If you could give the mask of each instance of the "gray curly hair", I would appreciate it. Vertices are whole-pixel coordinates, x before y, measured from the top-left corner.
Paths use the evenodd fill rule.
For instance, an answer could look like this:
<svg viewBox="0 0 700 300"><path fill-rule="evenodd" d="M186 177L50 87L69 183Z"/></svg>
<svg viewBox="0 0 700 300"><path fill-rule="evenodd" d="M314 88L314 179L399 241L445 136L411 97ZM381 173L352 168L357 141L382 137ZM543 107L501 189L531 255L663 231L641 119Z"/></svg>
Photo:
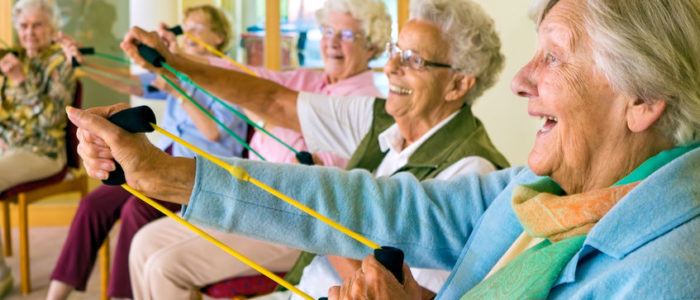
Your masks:
<svg viewBox="0 0 700 300"><path fill-rule="evenodd" d="M647 102L661 100L666 102L666 111L655 126L661 133L666 135L680 146L700 141L700 69L700 2L695 0L653 1L623 0L582 0L586 3L585 20L586 29L592 40L595 64L604 74L614 89ZM558 0L534 0L529 14L538 25Z"/></svg>
<svg viewBox="0 0 700 300"><path fill-rule="evenodd" d="M12 13L12 20L15 27L17 27L18 17L23 11L36 10L42 10L46 15L53 30L58 30L60 22L60 18L58 14L58 9L52 4L45 0L20 0L13 6Z"/></svg>
<svg viewBox="0 0 700 300"><path fill-rule="evenodd" d="M369 46L377 49L372 58L373 60L383 54L387 43L391 38L391 29L392 23L391 18L384 3L378 0L327 0L320 9L316 11L316 17L318 24L322 24L326 23L328 16L331 12L347 12L355 18L361 21L362 27L367 39Z"/></svg>
<svg viewBox="0 0 700 300"><path fill-rule="evenodd" d="M471 105L486 90L495 84L498 76L504 66L504 56L501 52L501 41L495 29L494 23L491 17L487 15L480 5L470 0L412 0L410 7L411 19L418 19L428 21L439 26L450 47L448 57L450 64L476 77L475 85L466 93L466 102Z"/></svg>

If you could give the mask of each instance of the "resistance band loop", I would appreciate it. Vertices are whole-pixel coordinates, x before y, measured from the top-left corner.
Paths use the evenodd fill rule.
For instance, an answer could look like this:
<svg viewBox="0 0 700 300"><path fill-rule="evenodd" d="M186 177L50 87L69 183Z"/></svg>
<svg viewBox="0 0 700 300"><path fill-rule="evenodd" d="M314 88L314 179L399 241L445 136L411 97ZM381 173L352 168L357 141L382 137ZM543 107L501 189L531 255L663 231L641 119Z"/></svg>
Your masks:
<svg viewBox="0 0 700 300"><path fill-rule="evenodd" d="M381 247L367 239L330 219L317 213L311 209L294 200L251 177L244 169L230 165L162 129L155 124L155 116L150 108L144 106L140 106L121 111L109 117L109 121L130 132L149 132L156 130L176 142L201 155L226 170L233 176L241 180L249 182L261 188L271 194L281 199L362 243L374 249L374 254L378 261L394 274L399 282L403 282L402 265L403 267L403 252L399 249L391 247ZM120 165L115 161L116 166L115 170L109 173L109 178L102 181L106 184L115 185L124 185L126 181L125 175Z"/></svg>
<svg viewBox="0 0 700 300"><path fill-rule="evenodd" d="M264 133L297 155L299 155L298 151L290 146L256 123L224 101L213 95L195 83L187 76L176 70L163 62L162 65L178 77L178 79L193 86L205 94L210 97L250 125ZM97 56L116 61L129 64L130 62L121 58L96 51L92 52ZM217 51L217 55L228 58L233 64L252 75L257 77L257 75L251 70L229 58L222 53ZM204 47L215 49L198 39L194 38L193 41L200 43ZM218 120L214 119L215 122L220 123ZM248 149L254 152L256 152L249 148ZM256 153L259 158L261 156Z"/></svg>
<svg viewBox="0 0 700 300"><path fill-rule="evenodd" d="M245 256L229 247L195 226L191 224L177 215L143 194L135 190L126 184L120 185L126 190L153 207L162 213L178 222L217 246L246 264L274 281L284 287L296 293L305 299L314 300L314 299L285 280L256 263Z"/></svg>
<svg viewBox="0 0 700 300"><path fill-rule="evenodd" d="M198 102L191 97L177 85L168 78L162 75L161 76L163 79L183 96L222 128L242 145L252 153L254 154L262 160L267 160L256 151L243 139L226 126ZM81 48L81 53L86 54L92 54L111 60L128 64L130 64L130 62L119 57L95 51L91 48ZM235 113L241 114L231 107L224 104L227 109L231 110ZM80 66L90 71L100 71L88 67ZM223 104L222 101L217 98L212 97L216 101ZM197 87L200 90L204 92L201 88ZM207 93L206 94L211 97L211 95Z"/></svg>
<svg viewBox="0 0 700 300"><path fill-rule="evenodd" d="M253 184L299 209L333 227L349 236L373 249L378 249L382 247L366 238L358 234L338 223L318 213L310 208L253 178L242 168L230 165L218 158L207 153L193 145L170 133L155 124L149 124L157 131L186 147L194 152L199 154L217 165L228 171L231 175L240 180L249 182Z"/></svg>
<svg viewBox="0 0 700 300"><path fill-rule="evenodd" d="M215 122L228 133L247 149L253 153L262 160L265 161L265 158L256 151L245 141L219 120L212 114L206 109L197 101L191 97L176 84L166 77L167 76L160 75L167 83L175 89L189 101L193 104Z"/></svg>
<svg viewBox="0 0 700 300"><path fill-rule="evenodd" d="M261 131L281 144L296 154L300 153L299 152L269 132L261 126L251 120L246 116L234 108L226 102L213 95L206 90L202 88L193 81L186 75L176 70L163 61L161 65L174 74L182 81L193 86L213 99L217 102L225 107L230 111L245 121L252 126Z"/></svg>
<svg viewBox="0 0 700 300"><path fill-rule="evenodd" d="M188 38L218 56L226 60L230 63L252 76L259 77L259 75L249 68L244 65L239 63L205 42L198 38L183 30L179 25L169 29L172 32L176 35L183 34ZM300 152L285 143L256 123L246 117L239 115L240 118L245 118L250 125L261 131L275 140L279 143L287 148L298 156L300 155ZM196 84L187 76L176 71L172 68L164 64L163 64L181 80L186 82L196 87L200 90L205 92L206 91ZM311 158L307 158L305 164L313 164ZM209 96L215 99L219 99L211 95Z"/></svg>

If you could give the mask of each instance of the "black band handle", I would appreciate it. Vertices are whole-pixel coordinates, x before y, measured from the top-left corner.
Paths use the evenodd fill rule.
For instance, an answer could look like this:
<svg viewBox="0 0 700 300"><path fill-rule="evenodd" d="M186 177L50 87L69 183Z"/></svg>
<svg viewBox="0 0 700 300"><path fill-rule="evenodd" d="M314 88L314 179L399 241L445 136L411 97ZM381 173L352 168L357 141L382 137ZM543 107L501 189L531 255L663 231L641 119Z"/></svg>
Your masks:
<svg viewBox="0 0 700 300"><path fill-rule="evenodd" d="M312 154L308 152L304 151L301 151L296 153L296 158L301 164L308 165L314 165Z"/></svg>
<svg viewBox="0 0 700 300"><path fill-rule="evenodd" d="M390 271L399 282L399 283L403 284L403 264L404 254L400 249L392 247L387 246L383 246L380 248L374 250L374 255L377 260L386 268ZM328 300L328 297L322 297L317 300Z"/></svg>
<svg viewBox="0 0 700 300"><path fill-rule="evenodd" d="M94 47L84 47L78 49L78 52L83 55L93 55L95 54L95 50ZM81 65L77 60L75 57L71 57L71 66L74 68L78 67Z"/></svg>
<svg viewBox="0 0 700 300"><path fill-rule="evenodd" d="M80 53L83 55L94 55L95 53L95 48L93 47L81 47L83 48L79 48L78 51Z"/></svg>
<svg viewBox="0 0 700 300"><path fill-rule="evenodd" d="M151 124L156 122L155 114L153 112L148 106L138 106L118 112L108 118L108 120L125 130L132 133L143 132L151 132L154 130ZM107 185L121 185L126 183L125 175L121 166L115 161L116 170L110 172L108 179L103 180L102 182Z"/></svg>
<svg viewBox="0 0 700 300"><path fill-rule="evenodd" d="M397 280L402 284L404 279L403 272L403 267L404 253L400 249L392 247L387 246L383 246L380 248L374 250L374 255L377 260L394 275Z"/></svg>
<svg viewBox="0 0 700 300"><path fill-rule="evenodd" d="M147 85L146 88L147 92L151 93L159 91L159 89L151 85Z"/></svg>
<svg viewBox="0 0 700 300"><path fill-rule="evenodd" d="M165 62L165 60L163 56L158 53L155 49L143 44L139 44L137 47L139 53L144 59L145 60L151 64L156 67L162 67Z"/></svg>
<svg viewBox="0 0 700 300"><path fill-rule="evenodd" d="M175 26L170 28L166 29L171 32L176 36L182 35L184 32L182 26L178 25Z"/></svg>

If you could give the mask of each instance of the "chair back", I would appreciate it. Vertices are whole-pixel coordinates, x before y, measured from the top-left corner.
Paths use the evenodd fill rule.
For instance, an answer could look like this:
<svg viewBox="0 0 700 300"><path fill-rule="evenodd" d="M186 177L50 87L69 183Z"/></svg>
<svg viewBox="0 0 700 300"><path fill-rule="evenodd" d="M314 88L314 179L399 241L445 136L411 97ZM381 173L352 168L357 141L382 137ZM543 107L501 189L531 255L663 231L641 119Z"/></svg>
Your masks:
<svg viewBox="0 0 700 300"><path fill-rule="evenodd" d="M73 168L80 168L80 158L77 151L77 147L79 142L77 136L77 127L73 123L68 120L66 127L66 141L67 165ZM76 85L73 102L72 106L78 108L82 108L82 86L80 81L76 81Z"/></svg>

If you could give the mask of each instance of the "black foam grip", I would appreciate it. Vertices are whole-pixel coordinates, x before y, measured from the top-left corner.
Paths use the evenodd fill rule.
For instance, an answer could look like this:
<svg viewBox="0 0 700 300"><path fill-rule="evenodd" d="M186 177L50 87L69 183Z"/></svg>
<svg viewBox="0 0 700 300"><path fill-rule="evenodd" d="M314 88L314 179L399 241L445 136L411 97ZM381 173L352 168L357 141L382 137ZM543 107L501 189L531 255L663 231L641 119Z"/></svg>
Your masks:
<svg viewBox="0 0 700 300"><path fill-rule="evenodd" d="M138 106L121 111L109 117L108 120L127 131L134 133L141 132L150 132L154 130L151 124L156 122L155 114L153 112L148 106ZM125 175L120 165L115 161L116 169L109 173L109 178L102 181L105 185L121 185L126 182Z"/></svg>
<svg viewBox="0 0 700 300"><path fill-rule="evenodd" d="M83 47L78 49L79 53L83 54L84 55L94 55L95 53L95 48L93 47Z"/></svg>
<svg viewBox="0 0 700 300"><path fill-rule="evenodd" d="M7 54L13 54L15 56L19 56L19 52L15 50L5 49L0 49L0 58L2 58Z"/></svg>
<svg viewBox="0 0 700 300"><path fill-rule="evenodd" d="M150 93L156 92L160 90L159 89L151 85L147 85L146 88L146 90Z"/></svg>
<svg viewBox="0 0 700 300"><path fill-rule="evenodd" d="M176 25L176 26L169 28L166 30L170 31L177 36L182 35L184 33L183 29L180 25Z"/></svg>
<svg viewBox="0 0 700 300"><path fill-rule="evenodd" d="M154 66L157 67L162 67L162 63L166 62L165 61L164 57L159 54L156 50L146 45L142 44L141 44L137 46L139 54L148 62Z"/></svg>
<svg viewBox="0 0 700 300"><path fill-rule="evenodd" d="M302 164L307 165L314 165L312 154L308 152L304 151L300 151L295 155L297 160Z"/></svg>
<svg viewBox="0 0 700 300"><path fill-rule="evenodd" d="M71 57L71 65L74 69L75 68L80 66L80 64L75 57Z"/></svg>
<svg viewBox="0 0 700 300"><path fill-rule="evenodd" d="M404 254L400 249L392 247L384 246L374 250L374 255L377 260L392 273L399 282L399 283L403 284L403 266Z"/></svg>

